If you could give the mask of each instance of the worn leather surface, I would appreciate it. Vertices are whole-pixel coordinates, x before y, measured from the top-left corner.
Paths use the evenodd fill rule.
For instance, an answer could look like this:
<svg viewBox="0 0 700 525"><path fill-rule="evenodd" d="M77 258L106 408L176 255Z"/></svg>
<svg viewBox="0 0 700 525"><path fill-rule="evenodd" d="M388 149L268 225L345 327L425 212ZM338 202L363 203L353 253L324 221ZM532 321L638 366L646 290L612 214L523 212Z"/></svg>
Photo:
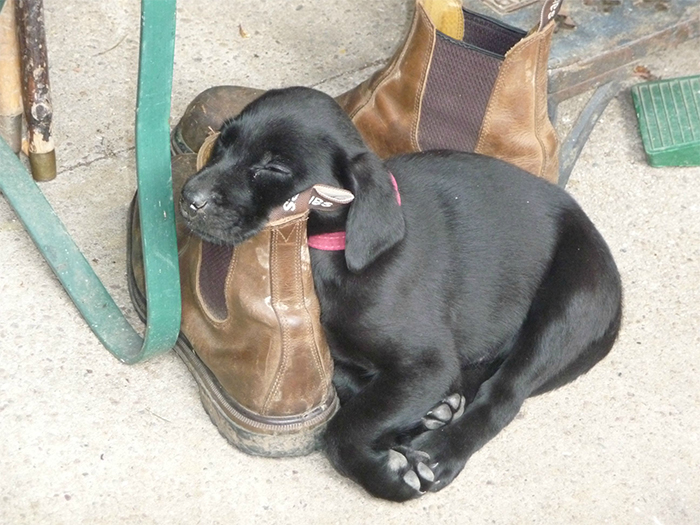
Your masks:
<svg viewBox="0 0 700 525"><path fill-rule="evenodd" d="M202 240L189 232L180 219L178 201L176 196L177 231L182 299L182 319L181 330L199 357L215 376L227 395L255 416L269 417L301 415L326 402L331 394L333 365L320 321L320 307L314 290L306 234L307 212L282 219L268 225L260 234L236 247L228 269L225 283L226 315L223 319L209 311L201 292ZM196 154L173 156L173 186L177 197L188 177L196 172ZM131 233L134 237L131 262L137 287L144 292L143 265L137 216Z"/></svg>
<svg viewBox="0 0 700 525"><path fill-rule="evenodd" d="M559 177L558 154L558 139L547 114L547 65L554 22L550 22L542 31L535 32L524 38L509 50L501 67L490 98L475 151L490 156L504 160L556 184Z"/></svg>
<svg viewBox="0 0 700 525"><path fill-rule="evenodd" d="M369 79L347 92L337 97L337 101L349 115L360 131L367 145L383 159L397 154L419 150L417 138L421 99L435 41L435 30L433 25L421 4L417 2L414 18L408 35L404 44L397 51L387 66L374 73Z"/></svg>
<svg viewBox="0 0 700 525"><path fill-rule="evenodd" d="M558 179L558 140L547 114L547 64L554 22L522 39L507 52L491 94L475 151L510 162L529 172L556 183ZM412 26L406 40L393 57L388 66L378 71L369 79L336 99L351 117L369 146L382 157L421 150L417 138L422 115L422 101L425 94L427 72L432 66L436 29L418 0Z"/></svg>
<svg viewBox="0 0 700 525"><path fill-rule="evenodd" d="M238 86L215 86L204 91L195 97L186 109L180 122L179 129L183 140L193 152L198 151L203 142L212 131L218 131L226 120L239 114L242 109L266 91L258 89Z"/></svg>
<svg viewBox="0 0 700 525"><path fill-rule="evenodd" d="M326 400L331 387L332 363L320 322L320 308L313 288L308 248L306 244L306 214L265 229L253 238L235 247L226 279L225 294L228 316L222 321L209 312L200 291L200 269L203 240L192 236L180 254L180 265L182 296L182 330L201 359L214 374L228 394L250 411L265 416L281 416L303 414Z"/></svg>

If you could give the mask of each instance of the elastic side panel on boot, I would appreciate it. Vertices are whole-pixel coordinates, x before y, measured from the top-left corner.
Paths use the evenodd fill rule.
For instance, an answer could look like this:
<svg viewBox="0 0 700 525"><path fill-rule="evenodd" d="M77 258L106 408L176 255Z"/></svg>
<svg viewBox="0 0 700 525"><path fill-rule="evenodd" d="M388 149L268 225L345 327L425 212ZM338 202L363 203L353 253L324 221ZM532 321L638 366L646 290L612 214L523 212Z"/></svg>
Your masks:
<svg viewBox="0 0 700 525"><path fill-rule="evenodd" d="M508 26L478 14L464 10L464 33L463 42L499 55L504 56L506 52L525 36L526 32L516 28Z"/></svg>
<svg viewBox="0 0 700 525"><path fill-rule="evenodd" d="M471 152L475 148L490 95L502 61L497 56L478 50L437 33L432 61L425 87L418 130L418 140L421 150L440 149L452 149Z"/></svg>
<svg viewBox="0 0 700 525"><path fill-rule="evenodd" d="M217 320L224 321L228 316L225 293L225 284L233 252L233 246L217 245L202 240L202 252L198 280L199 291L209 314Z"/></svg>

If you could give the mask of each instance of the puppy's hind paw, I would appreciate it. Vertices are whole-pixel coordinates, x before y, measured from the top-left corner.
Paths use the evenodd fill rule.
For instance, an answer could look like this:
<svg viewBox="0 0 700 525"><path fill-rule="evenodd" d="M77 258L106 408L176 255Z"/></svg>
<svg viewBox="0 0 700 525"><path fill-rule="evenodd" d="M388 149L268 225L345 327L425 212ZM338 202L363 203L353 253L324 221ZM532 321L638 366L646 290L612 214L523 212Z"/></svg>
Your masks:
<svg viewBox="0 0 700 525"><path fill-rule="evenodd" d="M460 393L454 393L444 399L424 416L420 421L426 430L436 430L458 419L463 415L466 403L466 399Z"/></svg>
<svg viewBox="0 0 700 525"><path fill-rule="evenodd" d="M430 459L429 455L424 452L410 449L406 447L399 447L399 450L392 449L388 451L389 459L388 464L389 468L400 476L404 483L420 495L424 494L432 485L435 480L435 475L429 464Z"/></svg>

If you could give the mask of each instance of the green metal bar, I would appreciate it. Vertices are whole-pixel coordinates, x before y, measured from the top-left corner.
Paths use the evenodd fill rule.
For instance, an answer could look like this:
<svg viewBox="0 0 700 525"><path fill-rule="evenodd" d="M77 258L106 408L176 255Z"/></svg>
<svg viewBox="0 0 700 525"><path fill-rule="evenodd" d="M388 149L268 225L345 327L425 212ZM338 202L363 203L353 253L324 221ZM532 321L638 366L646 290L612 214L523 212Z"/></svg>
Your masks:
<svg viewBox="0 0 700 525"><path fill-rule="evenodd" d="M180 322L180 295L170 161L168 128L175 32L175 0L142 0L141 45L137 110L137 159L139 198L147 289L148 321L144 340L133 329L108 293L36 184L7 144L0 139L0 190L13 208L38 248L97 337L115 357L130 365L173 347L178 335Z"/></svg>
<svg viewBox="0 0 700 525"><path fill-rule="evenodd" d="M176 0L142 0L139 75L136 115L136 157L138 176L138 196L146 286L147 311L146 346L143 357L173 347L179 333L181 314L181 304L169 142L169 122L171 99L176 17Z"/></svg>
<svg viewBox="0 0 700 525"><path fill-rule="evenodd" d="M56 275L99 340L119 358L127 362L133 362L136 352L142 345L143 341L126 320L61 222L37 185L11 149L4 140L0 140L0 189L49 265Z"/></svg>

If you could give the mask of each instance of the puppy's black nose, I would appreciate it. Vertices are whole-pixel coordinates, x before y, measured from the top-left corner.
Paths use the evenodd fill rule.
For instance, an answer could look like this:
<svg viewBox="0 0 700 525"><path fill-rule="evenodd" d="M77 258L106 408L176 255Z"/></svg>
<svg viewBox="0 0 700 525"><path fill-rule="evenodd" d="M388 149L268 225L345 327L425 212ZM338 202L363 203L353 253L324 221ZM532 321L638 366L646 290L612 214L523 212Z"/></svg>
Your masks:
<svg viewBox="0 0 700 525"><path fill-rule="evenodd" d="M188 219L194 219L199 214L204 212L208 204L208 198L203 193L196 191L183 191L180 202L180 210L183 216Z"/></svg>

